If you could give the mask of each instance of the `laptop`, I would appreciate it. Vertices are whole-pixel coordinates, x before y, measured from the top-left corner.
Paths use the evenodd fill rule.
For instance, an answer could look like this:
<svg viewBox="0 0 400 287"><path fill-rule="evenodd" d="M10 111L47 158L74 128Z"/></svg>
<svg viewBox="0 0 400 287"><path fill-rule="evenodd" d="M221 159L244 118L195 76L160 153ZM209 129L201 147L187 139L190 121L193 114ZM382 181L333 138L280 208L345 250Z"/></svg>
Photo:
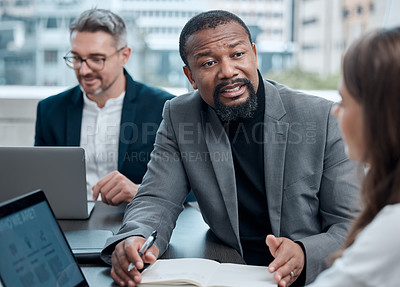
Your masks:
<svg viewBox="0 0 400 287"><path fill-rule="evenodd" d="M108 238L114 235L112 231L106 230L95 229L93 230L75 230L65 231L64 234L68 242L75 257L79 263L93 263L104 264L104 262L101 258L101 252Z"/></svg>
<svg viewBox="0 0 400 287"><path fill-rule="evenodd" d="M4 201L29 192L33 190L40 189L44 191L53 210L57 219L88 219L96 203L87 200L85 155L84 149L80 147L0 147L0 180L2 187L0 194L0 202Z"/></svg>
<svg viewBox="0 0 400 287"><path fill-rule="evenodd" d="M89 285L84 276L82 271L77 263L49 204L43 191L38 190L5 202L0 205L0 252L1 256L0 265L0 280L4 287L50 286L79 287Z"/></svg>

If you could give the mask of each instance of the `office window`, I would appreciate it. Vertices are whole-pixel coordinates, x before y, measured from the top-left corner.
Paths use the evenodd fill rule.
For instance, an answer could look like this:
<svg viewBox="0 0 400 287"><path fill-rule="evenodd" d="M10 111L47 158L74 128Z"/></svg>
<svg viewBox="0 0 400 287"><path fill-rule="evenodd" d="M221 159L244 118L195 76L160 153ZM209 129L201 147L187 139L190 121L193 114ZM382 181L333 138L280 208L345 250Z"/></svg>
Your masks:
<svg viewBox="0 0 400 287"><path fill-rule="evenodd" d="M49 29L57 28L58 27L57 23L57 19L53 17L51 17L47 19L47 23L46 27Z"/></svg>
<svg viewBox="0 0 400 287"><path fill-rule="evenodd" d="M375 10L375 6L374 3L371 3L369 7L371 12L373 12Z"/></svg>
<svg viewBox="0 0 400 287"><path fill-rule="evenodd" d="M28 19L30 20L26 20L26 22L24 23L26 23L25 27L26 31L27 34L31 34L34 33L35 29L36 29L35 24L36 24L36 20L34 19Z"/></svg>
<svg viewBox="0 0 400 287"><path fill-rule="evenodd" d="M343 12L343 18L345 19L349 16L350 12L348 9L344 9Z"/></svg>
<svg viewBox="0 0 400 287"><path fill-rule="evenodd" d="M301 48L302 48L303 51L309 51L318 49L318 46L317 45L309 44L303 44Z"/></svg>
<svg viewBox="0 0 400 287"><path fill-rule="evenodd" d="M58 54L57 50L45 50L44 53L44 62L47 64L57 63L57 60Z"/></svg>
<svg viewBox="0 0 400 287"><path fill-rule="evenodd" d="M313 24L318 22L318 19L316 18L311 18L309 19L304 19L303 21L303 25L308 25Z"/></svg>
<svg viewBox="0 0 400 287"><path fill-rule="evenodd" d="M173 42L167 37L158 37L152 33L171 35L176 40L184 24L187 20L205 9L226 9L239 14L248 25L260 30L258 40L259 53L268 54L269 40L284 53L289 53L294 60L289 64L312 70L316 66L302 61L301 48L304 43L306 49L313 49L312 44L318 44L321 36L317 33L324 33L325 19L331 19L334 24L329 27L334 35L348 44L357 36L367 29L371 29L382 22L385 12L396 14L397 7L392 4L400 0L383 1L371 0L336 0L338 5L327 4L333 0L254 0L212 1L174 0L115 0L109 1L87 0L0 0L0 9L6 9L0 21L0 29L6 29L9 21L19 22L22 26L14 34L23 45L8 45L1 43L3 49L0 53L0 82L9 83L3 78L15 67L4 64L4 58L10 54L16 57L23 57L27 50L33 55L39 53L40 62L33 61L31 66L26 67L34 77L32 81L40 85L49 73L50 80L53 72L48 69L41 69L40 65L57 62L57 64L46 64L65 72L65 67L61 57L66 53L69 47L69 26L82 10L75 6L107 8L122 16L129 26L128 31L128 40L133 49L141 52L132 54L134 59L128 64L139 79L154 85L159 85L157 78L146 66L147 58L142 56L154 51L164 52L163 42L166 38L165 50L176 49L177 43L171 48ZM358 21L362 20L364 27L352 32L354 23L349 19L353 17ZM340 70L340 59L334 63L335 68L326 72L331 73ZM73 85L75 80L73 74L62 83ZM52 36L54 32L58 32L57 43L45 37ZM143 69L136 69L135 61L143 61ZM320 45L318 50L331 49L331 44L327 43L326 47ZM26 83L25 77L18 77L21 84ZM188 83L184 77L181 86L186 87ZM265 72L270 69L269 64L265 64ZM100 2L104 2L105 7L101 7ZM182 73L181 68L176 73ZM399 20L395 20L397 26Z"/></svg>
<svg viewBox="0 0 400 287"><path fill-rule="evenodd" d="M30 0L18 0L16 1L15 2L15 6L21 6L19 7L28 6L32 4Z"/></svg>

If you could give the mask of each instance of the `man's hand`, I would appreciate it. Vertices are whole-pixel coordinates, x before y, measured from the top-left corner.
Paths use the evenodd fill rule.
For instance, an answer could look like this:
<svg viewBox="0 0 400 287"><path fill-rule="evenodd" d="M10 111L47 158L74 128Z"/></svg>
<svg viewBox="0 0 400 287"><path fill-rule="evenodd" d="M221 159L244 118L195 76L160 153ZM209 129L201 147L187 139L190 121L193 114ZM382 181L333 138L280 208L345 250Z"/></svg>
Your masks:
<svg viewBox="0 0 400 287"><path fill-rule="evenodd" d="M140 272L137 270L141 270L144 266L144 263L150 263L150 264L155 262L159 253L159 249L153 244L144 254L142 258L140 257L138 252L144 243L146 238L135 236L126 239L117 244L113 253L112 254L112 261L111 276L116 283L121 286L127 286L131 287L135 286L140 283L142 278ZM136 266L130 271L128 271L128 267L131 262Z"/></svg>
<svg viewBox="0 0 400 287"><path fill-rule="evenodd" d="M118 205L124 202L129 203L133 199L137 192L139 185L135 184L122 174L117 171L113 171L99 180L99 181L96 185L92 187L93 193L93 200L97 200L100 193L103 202L109 205Z"/></svg>
<svg viewBox="0 0 400 287"><path fill-rule="evenodd" d="M294 282L300 275L304 267L305 261L305 256L303 251L300 245L287 238L280 237L278 238L272 235L268 235L266 238L266 243L272 255L275 259L271 263L268 268L268 270L271 274L275 272L274 277L275 282L281 287L288 286Z"/></svg>

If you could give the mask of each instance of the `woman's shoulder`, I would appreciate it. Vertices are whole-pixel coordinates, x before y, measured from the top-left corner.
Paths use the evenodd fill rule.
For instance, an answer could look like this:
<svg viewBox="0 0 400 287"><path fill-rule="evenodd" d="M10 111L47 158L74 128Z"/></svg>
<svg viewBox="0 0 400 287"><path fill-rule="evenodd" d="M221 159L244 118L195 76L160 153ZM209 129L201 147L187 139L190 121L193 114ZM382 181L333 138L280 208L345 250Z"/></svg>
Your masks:
<svg viewBox="0 0 400 287"><path fill-rule="evenodd" d="M371 236L372 233L380 236L381 243L390 245L390 243L398 244L400 237L400 229L397 227L400 220L400 203L394 204L385 206L377 215L374 219L365 229L360 235L361 237L363 233L367 234L364 236ZM385 243L382 241L386 241Z"/></svg>
<svg viewBox="0 0 400 287"><path fill-rule="evenodd" d="M376 220L394 220L398 222L400 218L400 203L396 203L398 204L393 204L385 206L378 214L376 217Z"/></svg>

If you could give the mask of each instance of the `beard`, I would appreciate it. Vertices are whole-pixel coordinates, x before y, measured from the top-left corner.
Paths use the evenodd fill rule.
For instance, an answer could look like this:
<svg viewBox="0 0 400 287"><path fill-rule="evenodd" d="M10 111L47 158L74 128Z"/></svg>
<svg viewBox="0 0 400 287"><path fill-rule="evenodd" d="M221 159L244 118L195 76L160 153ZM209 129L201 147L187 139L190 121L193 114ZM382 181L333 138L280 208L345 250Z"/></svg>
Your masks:
<svg viewBox="0 0 400 287"><path fill-rule="evenodd" d="M118 76L117 76L107 85L103 84L103 78L94 76L78 76L78 81L80 84L82 90L84 90L87 95L90 95L95 96L105 92L106 91L114 85L118 78ZM97 89L93 91L89 91L85 90L84 85L81 84L82 79L86 78L84 77L94 77L101 81L101 86Z"/></svg>
<svg viewBox="0 0 400 287"><path fill-rule="evenodd" d="M215 88L213 96L215 108L216 113L223 122L227 122L234 121L240 118L251 118L254 114L257 109L258 105L257 100L257 96L254 87L248 79L242 78L241 79L237 79L231 82L223 82L217 85ZM238 105L230 106L225 105L220 101L219 96L221 89L228 85L235 83L243 83L247 88L249 92L249 96L246 102Z"/></svg>

